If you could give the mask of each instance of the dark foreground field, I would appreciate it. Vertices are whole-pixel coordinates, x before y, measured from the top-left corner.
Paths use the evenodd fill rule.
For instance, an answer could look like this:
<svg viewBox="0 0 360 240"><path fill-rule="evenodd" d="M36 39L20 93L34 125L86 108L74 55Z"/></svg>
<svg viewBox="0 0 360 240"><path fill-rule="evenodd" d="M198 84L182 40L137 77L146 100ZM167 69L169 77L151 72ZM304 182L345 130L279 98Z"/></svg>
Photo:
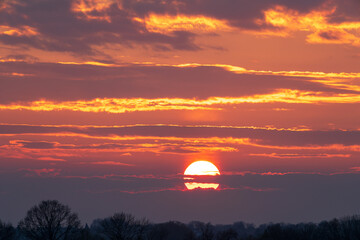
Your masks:
<svg viewBox="0 0 360 240"><path fill-rule="evenodd" d="M76 213L73 213L69 207L60 203L55 200L50 201L43 201L30 209L22 220L15 226L0 220L0 240L30 239L33 240L62 240L69 239L80 240L91 240L95 239L104 240L273 240L353 240L360 239L360 216L345 217L340 219L335 219L318 223L305 223L293 224L275 223L263 224L259 226L242 222L238 222L228 225L213 225L209 223L194 221L187 224L173 221L162 223L152 223L145 219L137 219L130 214L122 213L117 213L107 218L94 220L90 226L86 224L82 225Z"/></svg>

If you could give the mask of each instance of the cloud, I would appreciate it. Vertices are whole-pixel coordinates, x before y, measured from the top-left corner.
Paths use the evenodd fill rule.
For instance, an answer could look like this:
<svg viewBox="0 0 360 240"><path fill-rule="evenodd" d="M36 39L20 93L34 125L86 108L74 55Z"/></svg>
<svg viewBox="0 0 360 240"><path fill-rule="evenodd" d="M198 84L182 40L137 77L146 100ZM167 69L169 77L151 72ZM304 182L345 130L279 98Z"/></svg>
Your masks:
<svg viewBox="0 0 360 240"><path fill-rule="evenodd" d="M40 1L25 1L19 0L8 4L2 11L3 28L11 29L0 34L0 41L8 45L29 46L40 49L50 51L72 52L78 54L94 54L96 51L91 47L95 45L103 45L109 43L123 44L129 46L135 43L146 45L161 46L156 49L167 49L171 48L185 50L196 50L200 48L193 43L193 33L182 31L177 31L170 35L166 35L147 31L143 24L133 20L133 15L131 11L123 9L114 1L102 1L102 2L86 0L82 1L71 0L57 1L44 0ZM27 34L30 30L31 28L31 35Z"/></svg>
<svg viewBox="0 0 360 240"><path fill-rule="evenodd" d="M348 44L356 46L360 46L360 36L353 31L359 29L360 21L356 14L360 8L360 4L354 0L340 1L239 1L235 2L226 0L220 5L215 1L198 1L194 2L186 1L175 1L165 6L160 3L151 3L143 1L135 1L137 2L125 1L128 7L132 8L145 18L150 18L149 22L151 23L151 13L155 11L157 18L162 11L164 25L171 25L174 17L186 15L188 19L195 19L199 16L205 16L210 19L216 19L224 22L225 27L219 27L219 30L232 28L248 33L258 35L274 35L286 37L290 36L294 32L309 32L307 40L310 43L335 44ZM167 17L166 13L172 13L173 17Z"/></svg>
<svg viewBox="0 0 360 240"><path fill-rule="evenodd" d="M258 156L262 157L279 158L335 158L333 157L340 158L348 158L352 155L348 154L332 154L322 153L318 154L318 153L313 154L309 154L289 153L258 153L256 154L249 154L249 156Z"/></svg>
<svg viewBox="0 0 360 240"><path fill-rule="evenodd" d="M55 146L59 144L54 142L38 141L25 141L17 140L14 140L10 141L11 146L12 145L16 145L20 147L26 148L37 149L51 149L55 147Z"/></svg>
<svg viewBox="0 0 360 240"><path fill-rule="evenodd" d="M66 162L66 160L60 158L48 157L39 157L35 160L45 161L56 162Z"/></svg>
<svg viewBox="0 0 360 240"><path fill-rule="evenodd" d="M144 174L131 174L133 175L125 174L107 174L103 175L77 175L79 176L65 175L64 175L60 177L66 178L70 178L89 179L93 178L98 179L103 179L118 180L123 181L121 180L129 181L127 180L141 179L145 179L145 180L149 179L162 180L167 180L180 179L184 178L182 176L174 175L164 175Z"/></svg>
<svg viewBox="0 0 360 240"><path fill-rule="evenodd" d="M33 63L38 61L38 58L27 54L11 54L0 58L0 62L22 62Z"/></svg>
<svg viewBox="0 0 360 240"><path fill-rule="evenodd" d="M31 176L48 177L54 177L59 175L61 171L60 169L50 168L44 168L40 169L21 169L21 171L23 171L27 172L26 175L27 176Z"/></svg>
<svg viewBox="0 0 360 240"><path fill-rule="evenodd" d="M196 36L209 32L216 33L223 31L234 31L253 32L257 34L273 34L284 28L273 23L280 22L283 18L270 22L264 21L268 18L267 12L279 6L288 10L292 18L306 16L317 17L311 13L322 12L329 5L327 0L305 1L296 0L292 1L264 1L238 1L224 0L221 5L215 0L206 0L191 1L187 0L155 1L104 0L100 1L90 0L66 0L54 2L50 0L34 1L16 0L18 1L7 1L1 5L2 23L0 30L0 42L14 46L25 46L50 51L71 52L77 54L95 55L99 53L95 46L104 46L108 44L119 44L126 47L131 47L135 45L150 46L158 51L166 51L174 49L192 51L200 50L204 47L195 43ZM331 21L322 20L323 29L316 29L316 31L328 28L335 30L334 26L338 26L349 21L359 21L355 14L359 4L353 0L333 1L333 6L337 10L326 15ZM352 34L346 26L342 40L328 41L328 43L340 43L358 45L358 36ZM320 41L321 35L316 33L307 41L315 43ZM298 24L291 30L296 31L303 31L304 25Z"/></svg>
<svg viewBox="0 0 360 240"><path fill-rule="evenodd" d="M308 175L329 176L335 175L352 174L356 173L360 171L359 167L351 167L350 170L332 171L328 172L324 172L316 171L318 172L304 171L291 171L285 172L287 171L279 172L272 171L264 172L244 171L237 172L231 171L223 171L220 178L227 178L227 176L244 176L249 175L249 176L253 175L264 176L275 176L296 175L301 175L305 176Z"/></svg>
<svg viewBox="0 0 360 240"><path fill-rule="evenodd" d="M219 184L208 183L210 184L206 184L200 185L203 187L199 187L191 188L187 189L182 183L177 186L165 188L158 188L143 190L125 190L120 188L118 189L109 189L94 191L88 191L89 193L96 194L100 194L111 193L115 192L129 194L146 194L163 192L174 191L186 192L190 190L192 191L199 192L225 191L243 191L262 192L266 192L279 191L279 189L275 188L259 188L247 186L235 187L221 186L215 190L214 191L213 187ZM196 182L195 185L197 184Z"/></svg>
<svg viewBox="0 0 360 240"><path fill-rule="evenodd" d="M360 89L358 84L352 80L360 77L358 73L345 74L305 72L279 72L248 70L239 67L227 65L184 65L168 66L129 64L116 66L109 64L95 65L83 64L30 63L15 61L0 62L0 71L8 75L0 82L0 103L4 104L15 103L14 107L49 110L66 110L124 112L141 110L150 111L158 109L168 110L180 108L185 110L210 108L216 110L216 105L247 102L290 102L299 103L336 102L354 102L358 101ZM12 75L12 73L22 74L22 76ZM168 76L172 76L171 82Z"/></svg>
<svg viewBox="0 0 360 240"><path fill-rule="evenodd" d="M360 46L360 37L355 31L360 28L360 21L354 22L343 22L339 23L329 22L328 20L335 11L336 13L337 5L329 6L325 6L321 9L316 9L307 13L302 13L296 10L286 8L286 7L279 5L264 11L264 23L271 25L278 29L264 31L263 34L286 36L292 35L291 33L300 31L309 33L306 39L307 42L321 44L347 44L355 46ZM263 21L260 19L259 23Z"/></svg>
<svg viewBox="0 0 360 240"><path fill-rule="evenodd" d="M356 172L360 172L360 167L353 167L350 169Z"/></svg>
<svg viewBox="0 0 360 240"><path fill-rule="evenodd" d="M215 0L205 0L191 1L187 0L162 2L152 1L137 1L125 0L123 3L124 8L132 9L139 16L146 16L150 13L161 14L167 14L176 15L181 14L193 16L205 16L217 19L226 20L232 25L242 29L260 29L259 25L256 24L255 20L261 18L264 10L278 4L304 12L310 11L317 8L322 5L325 1L321 0L311 1L299 1L297 0L289 2L284 0L280 1L247 1L243 0L237 1L225 0L220 4Z"/></svg>
<svg viewBox="0 0 360 240"><path fill-rule="evenodd" d="M133 164L121 163L122 162L108 161L100 161L98 162L91 162L91 164L100 165L104 165L119 166L134 166Z"/></svg>
<svg viewBox="0 0 360 240"><path fill-rule="evenodd" d="M269 171L279 175L306 172L325 171L336 166L340 172L353 166L353 162L358 158L360 151L360 131L344 131L334 130L324 131L245 127L209 126L146 125L114 126L56 126L12 125L0 124L0 131L0 157L5 169L17 169L20 163L23 168L33 167L44 168L62 168L68 176L88 176L88 170L97 176L105 174L121 173L129 177L139 178L139 172L146 173L146 169L152 169L155 165L160 167L151 173L169 173L168 164L180 164L183 160L207 159L217 161L222 160L225 167L230 163L244 165L244 170L230 175L244 175L249 174L246 170L254 164L264 166L259 172L265 174ZM307 166L316 161L316 170ZM184 166L177 166L177 171L182 172ZM224 168L224 176L228 175L229 168ZM148 176L141 176L140 178L148 178ZM282 168L279 163L286 166Z"/></svg>
<svg viewBox="0 0 360 240"><path fill-rule="evenodd" d="M151 14L144 19L139 18L135 18L135 20L145 24L146 28L149 32L155 32L165 34L172 33L178 31L201 32L199 33L206 32L232 31L232 28L226 23L227 22L204 16L192 16L194 17L183 15L185 16L179 15L176 16Z"/></svg>
<svg viewBox="0 0 360 240"><path fill-rule="evenodd" d="M109 98L101 99L97 98L92 100L84 101L72 101L58 102L42 100L30 102L25 104L17 103L6 105L0 105L0 110L19 110L42 111L67 111L90 112L96 113L100 112L113 113L144 112L153 111L184 110L224 110L234 105L246 103L279 103L300 104L343 103L360 103L360 94L329 94L318 92L304 92L295 90L281 89L273 93L243 97L213 97L203 100L199 100L175 98L167 98L149 99L137 98L133 99L121 98Z"/></svg>
<svg viewBox="0 0 360 240"><path fill-rule="evenodd" d="M201 143L207 144L211 143L242 144L261 147L275 147L287 149L294 149L302 147L315 150L319 147L323 146L329 149L343 149L347 148L357 151L357 146L360 145L360 131L353 131L331 130L325 131L305 130L288 130L284 129L237 127L219 126L187 126L165 125L142 125L107 127L97 127L57 126L52 126L12 125L0 124L0 134L5 136L10 135L33 134L46 135L52 134L60 136L60 134L74 136L104 139L123 140L142 140L146 142L150 140L155 140L174 141L173 144L187 142L191 144L186 147L192 147L195 149L201 149ZM94 149L99 147L93 144ZM162 145L166 148L172 146ZM116 144L109 146L116 147ZM158 145L155 141L154 146ZM105 147L110 145L104 144ZM141 147L141 144L136 146ZM211 145L216 148L217 146Z"/></svg>
<svg viewBox="0 0 360 240"><path fill-rule="evenodd" d="M360 10L360 5L359 1L355 0L333 0L334 4L335 4L336 8L334 12L330 17L329 22L333 23L354 22L359 22L360 20L359 12Z"/></svg>

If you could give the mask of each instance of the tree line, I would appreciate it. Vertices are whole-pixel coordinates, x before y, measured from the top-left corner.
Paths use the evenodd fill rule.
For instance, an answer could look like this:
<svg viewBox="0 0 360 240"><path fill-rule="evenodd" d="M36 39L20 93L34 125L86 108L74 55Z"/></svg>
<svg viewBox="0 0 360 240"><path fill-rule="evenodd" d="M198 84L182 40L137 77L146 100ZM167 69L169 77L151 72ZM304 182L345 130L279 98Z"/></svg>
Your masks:
<svg viewBox="0 0 360 240"><path fill-rule="evenodd" d="M259 226L242 222L238 222L228 225L216 225L195 221L186 224L179 222L173 221L162 223L154 224L145 219L136 219L133 215L124 213L117 213L107 218L94 220L92 224L83 226L80 221L77 214L71 211L69 207L55 200L42 201L42 202L28 210L27 214L19 223L16 227L13 226L0 220L0 240L355 240L360 239L360 216L356 215L339 219L334 219L330 221L323 221L317 224L313 223L287 224L282 223L272 224L263 224Z"/></svg>

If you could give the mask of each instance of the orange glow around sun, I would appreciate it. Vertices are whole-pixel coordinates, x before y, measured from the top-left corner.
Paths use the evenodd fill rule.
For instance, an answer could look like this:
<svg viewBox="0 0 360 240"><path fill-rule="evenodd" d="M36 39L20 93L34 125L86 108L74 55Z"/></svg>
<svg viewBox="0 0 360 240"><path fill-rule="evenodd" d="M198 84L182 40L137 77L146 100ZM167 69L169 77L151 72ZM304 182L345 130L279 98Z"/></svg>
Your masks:
<svg viewBox="0 0 360 240"><path fill-rule="evenodd" d="M196 161L189 165L186 169L183 175L188 177L184 177L184 179L195 179L193 178L188 176L212 176L220 175L220 172L216 166L212 163L208 161ZM186 186L188 190L197 189L216 189L220 186L219 185L218 183L206 183L190 182L186 182L185 185Z"/></svg>

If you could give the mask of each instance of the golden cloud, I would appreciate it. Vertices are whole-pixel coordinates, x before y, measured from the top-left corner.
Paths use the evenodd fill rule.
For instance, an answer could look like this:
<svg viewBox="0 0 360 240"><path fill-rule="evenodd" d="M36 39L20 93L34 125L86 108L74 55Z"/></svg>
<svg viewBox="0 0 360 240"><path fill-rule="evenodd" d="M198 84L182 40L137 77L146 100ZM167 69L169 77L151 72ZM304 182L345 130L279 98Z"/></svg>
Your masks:
<svg viewBox="0 0 360 240"><path fill-rule="evenodd" d="M104 20L108 22L111 22L111 17L106 14L106 10L113 4L117 2L114 0L74 0L72 4L72 8L71 10L76 13L80 14L79 18L83 18L87 20Z"/></svg>
<svg viewBox="0 0 360 240"><path fill-rule="evenodd" d="M37 35L39 34L35 28L28 26L24 26L17 28L4 25L0 25L0 34L2 34L12 36L32 36Z"/></svg>
<svg viewBox="0 0 360 240"><path fill-rule="evenodd" d="M333 103L360 103L360 94L330 93L310 91L304 91L288 89L278 89L277 91L267 94L261 94L243 97L211 97L204 100L181 98L158 98L154 99L136 98L98 98L90 100L64 101L39 100L26 103L15 103L4 105L0 105L0 110L19 110L42 111L68 111L91 112L126 113L126 112L153 111L184 110L223 110L229 105L233 105L247 103L297 103L310 104Z"/></svg>
<svg viewBox="0 0 360 240"><path fill-rule="evenodd" d="M149 32L153 32L165 34L170 33L176 31L204 32L229 31L233 28L228 25L226 21L199 15L198 16L194 16L178 15L174 16L170 15L165 15L151 14L143 19L137 17L132 20L136 21L144 24Z"/></svg>
<svg viewBox="0 0 360 240"><path fill-rule="evenodd" d="M310 32L306 40L310 43L333 44L347 44L355 46L360 46L360 22L354 22L332 23L328 21L330 15L334 13L337 7L335 7L319 10L315 10L305 14L299 13L298 11L292 10L282 6L277 6L274 8L264 11L264 19L257 20L258 25L263 25L265 24L274 26L276 30L265 30L261 34L270 35L288 36L295 31L299 31Z"/></svg>

